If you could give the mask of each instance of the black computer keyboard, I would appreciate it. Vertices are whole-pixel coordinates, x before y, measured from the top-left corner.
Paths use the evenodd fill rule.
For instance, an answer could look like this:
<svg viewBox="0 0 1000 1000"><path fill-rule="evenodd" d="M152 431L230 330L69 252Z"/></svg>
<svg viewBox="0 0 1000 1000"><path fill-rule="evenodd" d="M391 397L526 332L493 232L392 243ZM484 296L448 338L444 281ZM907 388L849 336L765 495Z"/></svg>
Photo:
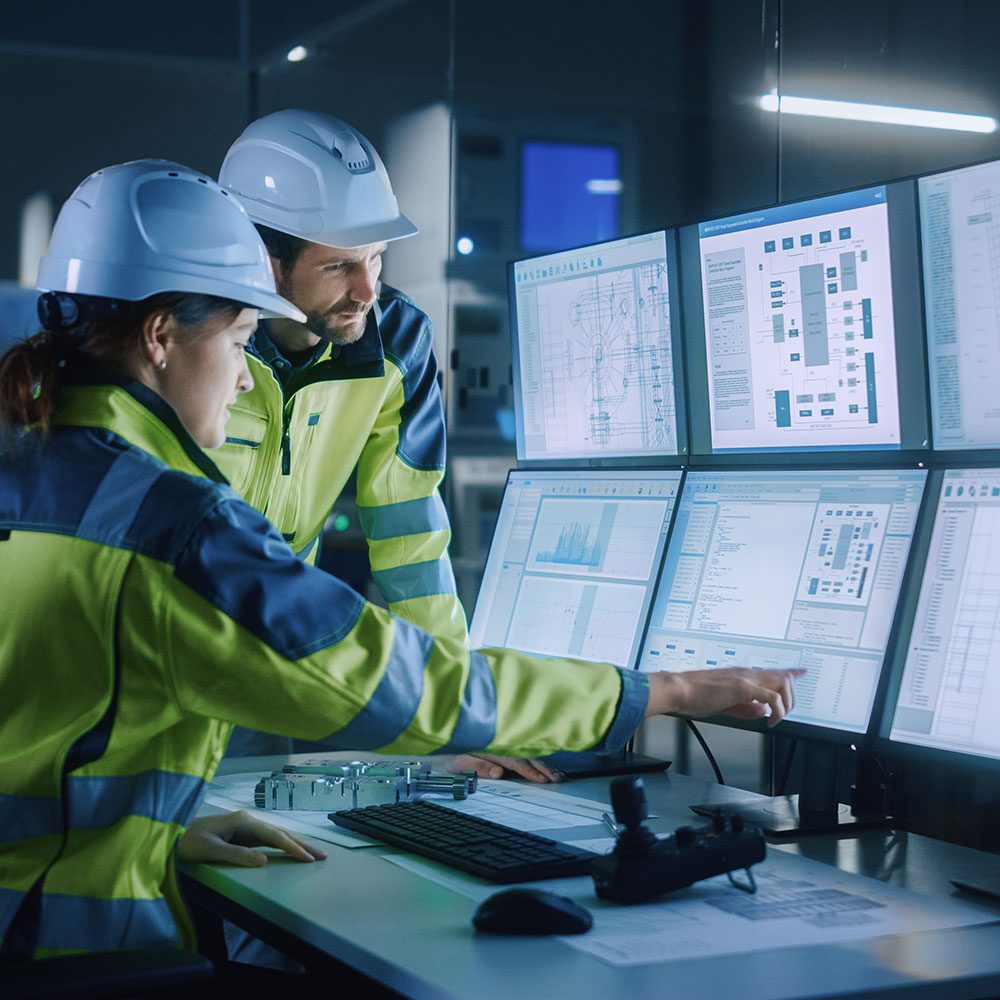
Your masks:
<svg viewBox="0 0 1000 1000"><path fill-rule="evenodd" d="M590 861L597 856L593 853L474 816L425 800L409 800L329 813L329 818L337 825L402 848L496 883L524 882L590 873Z"/></svg>

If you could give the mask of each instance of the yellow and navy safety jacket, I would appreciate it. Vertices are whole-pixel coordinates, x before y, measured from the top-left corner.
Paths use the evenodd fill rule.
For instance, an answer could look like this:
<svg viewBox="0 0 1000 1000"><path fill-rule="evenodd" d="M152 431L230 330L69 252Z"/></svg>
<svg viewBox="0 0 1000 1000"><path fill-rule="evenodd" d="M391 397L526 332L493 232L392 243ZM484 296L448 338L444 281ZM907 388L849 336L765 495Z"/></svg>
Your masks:
<svg viewBox="0 0 1000 1000"><path fill-rule="evenodd" d="M255 386L231 407L226 442L213 456L236 490L272 521L299 555L315 563L323 525L356 466L358 515L367 541L373 578L391 611L440 637L467 640L467 626L447 552L451 527L438 489L445 469L445 430L430 320L401 293L384 285L360 340L344 347L323 342L306 364L294 369L269 340L264 323L256 332L248 358Z"/></svg>
<svg viewBox="0 0 1000 1000"><path fill-rule="evenodd" d="M30 435L0 458L0 706L0 959L147 945L193 944L192 930L175 883L172 852L218 763L233 724L329 742L331 746L408 754L479 749L518 754L622 745L642 716L648 692L641 676L603 665L556 659L542 661L502 650L471 652L455 640L438 641L418 627L368 603L340 581L298 559L273 526L234 492L163 401L146 387L101 376L61 390L49 440Z"/></svg>

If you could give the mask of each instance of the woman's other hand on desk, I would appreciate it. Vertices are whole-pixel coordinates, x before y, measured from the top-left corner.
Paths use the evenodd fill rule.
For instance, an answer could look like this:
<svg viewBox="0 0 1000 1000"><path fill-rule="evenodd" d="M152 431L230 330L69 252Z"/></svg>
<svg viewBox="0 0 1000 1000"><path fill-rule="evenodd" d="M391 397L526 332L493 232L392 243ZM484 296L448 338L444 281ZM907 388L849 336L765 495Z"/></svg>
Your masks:
<svg viewBox="0 0 1000 1000"><path fill-rule="evenodd" d="M771 670L736 667L682 672L659 672L650 675L650 695L646 715L674 713L697 717L724 714L743 719L767 718L769 726L775 726L794 706L794 678L805 674L805 669Z"/></svg>
<svg viewBox="0 0 1000 1000"><path fill-rule="evenodd" d="M442 758L444 769L452 773L460 773L467 770L473 770L479 778L495 779L502 778L507 770L536 783L559 782L563 780L563 775L537 758L526 759L500 756L489 754L464 754Z"/></svg>
<svg viewBox="0 0 1000 1000"><path fill-rule="evenodd" d="M278 848L298 861L307 862L326 859L326 854L285 831L259 819L247 811L242 810L231 813L195 818L177 844L177 859L187 861L229 864L244 867L261 867L267 863L267 854L252 848L259 847Z"/></svg>

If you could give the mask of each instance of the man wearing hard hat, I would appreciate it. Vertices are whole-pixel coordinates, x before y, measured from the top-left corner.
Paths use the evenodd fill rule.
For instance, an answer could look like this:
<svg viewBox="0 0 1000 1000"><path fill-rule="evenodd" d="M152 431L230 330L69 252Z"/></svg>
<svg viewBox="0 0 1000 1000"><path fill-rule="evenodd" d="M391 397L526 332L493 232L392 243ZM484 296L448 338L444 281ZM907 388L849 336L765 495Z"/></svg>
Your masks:
<svg viewBox="0 0 1000 1000"><path fill-rule="evenodd" d="M445 469L445 430L430 320L404 295L378 281L387 242L416 234L416 227L401 213L381 158L365 137L340 119L316 112L285 109L254 121L229 149L220 172L219 182L240 198L268 248L280 292L306 313L306 321L268 320L258 328L248 355L255 387L233 406L225 445L214 455L235 489L268 517L302 558L315 562L325 521L356 466L358 517L367 540L373 579L391 611L440 638L466 643L467 627L447 552L451 526L438 490ZM505 761L530 778L546 781L554 775L543 763ZM475 769L487 776L500 776L499 765L478 762Z"/></svg>

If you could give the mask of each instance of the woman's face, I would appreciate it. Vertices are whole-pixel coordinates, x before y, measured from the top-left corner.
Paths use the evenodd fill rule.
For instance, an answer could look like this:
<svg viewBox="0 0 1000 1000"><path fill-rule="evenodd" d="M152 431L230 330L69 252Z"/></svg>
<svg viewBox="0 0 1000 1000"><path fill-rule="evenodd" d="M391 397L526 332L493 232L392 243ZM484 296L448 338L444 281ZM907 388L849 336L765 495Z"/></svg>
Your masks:
<svg viewBox="0 0 1000 1000"><path fill-rule="evenodd" d="M249 390L254 386L244 353L258 322L257 309L244 308L224 329L213 329L211 320L205 324L209 332L184 330L185 336L179 336L171 341L164 358L166 365L156 372L159 393L173 408L197 444L204 448L216 448L225 441L225 424L229 416L228 407L234 403L238 394Z"/></svg>

